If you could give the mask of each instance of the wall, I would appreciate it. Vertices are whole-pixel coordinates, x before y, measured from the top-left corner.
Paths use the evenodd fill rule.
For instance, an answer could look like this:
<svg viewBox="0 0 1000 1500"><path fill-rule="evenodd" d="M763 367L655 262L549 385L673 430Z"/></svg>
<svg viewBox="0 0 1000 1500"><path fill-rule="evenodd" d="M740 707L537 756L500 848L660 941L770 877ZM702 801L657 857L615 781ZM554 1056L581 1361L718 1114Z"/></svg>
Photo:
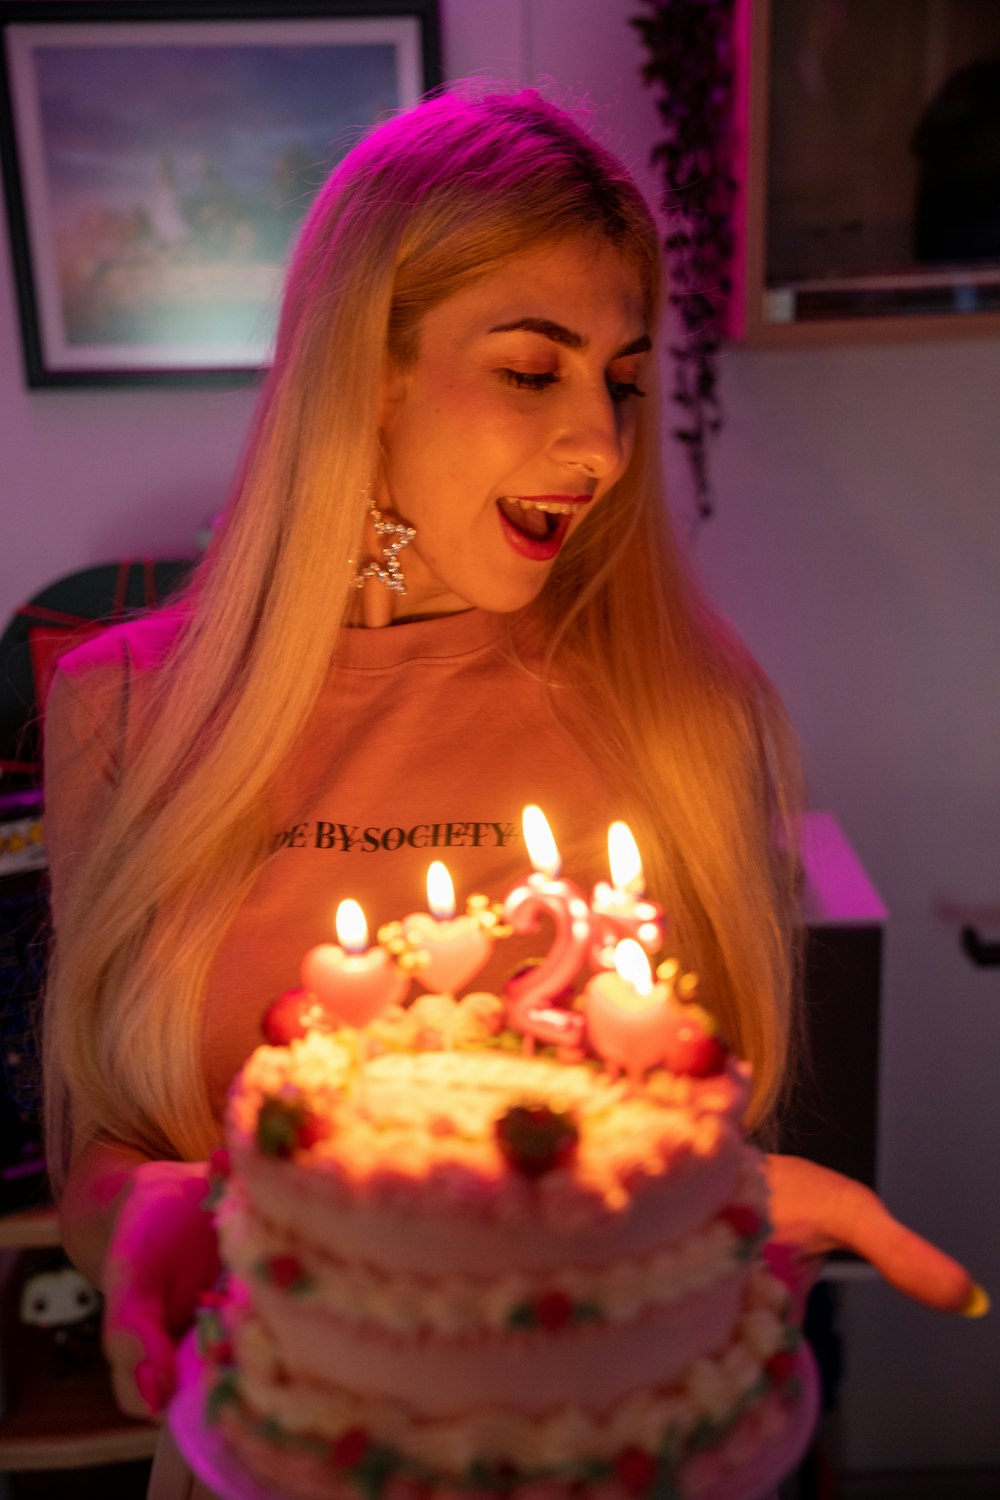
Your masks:
<svg viewBox="0 0 1000 1500"><path fill-rule="evenodd" d="M938 897L1000 902L1000 508L998 504L1000 347L986 342L730 353L725 358L726 426L715 461L718 514L696 543L699 560L713 593L749 640L783 692L805 747L813 804L838 814L891 910L887 955L881 1146L883 1193L900 1216L968 1261L985 1284L1000 1292L1000 1249L994 1229L1000 1148L1000 1007L996 971L974 971L960 956L955 934L933 915ZM0 613L63 571L125 553L178 553L223 497L252 406L249 392L25 392L5 243L0 249L0 470L6 533L0 564ZM844 1296L847 1372L843 1395L844 1451L853 1466L1000 1464L1000 1350L995 1315L974 1325L928 1313L879 1285L859 1283ZM558 89L592 94L598 129L640 169L657 129L652 102L636 81L639 51L625 22L640 0L442 0L447 70L552 78ZM673 459L677 506L686 514L685 475Z"/></svg>
<svg viewBox="0 0 1000 1500"><path fill-rule="evenodd" d="M1000 515L996 484L1000 453L996 416L1000 347L987 342L732 353L725 360L726 427L717 457L718 516L699 537L698 554L708 584L778 683L803 742L813 805L835 810L889 907L885 977L880 1141L882 1193L899 1216L966 1262L995 1294L1000 1287L1000 1248L995 1230L999 1136L1000 993L997 970L974 970L959 952L956 932L934 916L940 898L987 901L1000 898L1000 702L997 643L1000 638ZM853 1467L1000 1463L1000 1345L993 1316L974 1325L932 1314L880 1286L860 1283L845 1293L844 1442Z"/></svg>

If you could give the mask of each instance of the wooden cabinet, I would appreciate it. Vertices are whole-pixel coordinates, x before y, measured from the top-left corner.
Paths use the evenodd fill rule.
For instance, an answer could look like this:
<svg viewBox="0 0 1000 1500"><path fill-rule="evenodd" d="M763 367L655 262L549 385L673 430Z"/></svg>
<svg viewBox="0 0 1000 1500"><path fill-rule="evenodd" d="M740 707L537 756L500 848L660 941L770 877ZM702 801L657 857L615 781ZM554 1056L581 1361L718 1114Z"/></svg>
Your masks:
<svg viewBox="0 0 1000 1500"><path fill-rule="evenodd" d="M60 1373L51 1343L41 1331L23 1326L11 1311L11 1288L16 1286L25 1255L37 1249L58 1247L58 1225L53 1209L23 1211L0 1219L0 1260L3 1264L4 1305L7 1310L2 1327L0 1359L0 1472L88 1468L150 1458L159 1432L154 1425L125 1417L116 1405L104 1361L67 1373Z"/></svg>
<svg viewBox="0 0 1000 1500"><path fill-rule="evenodd" d="M729 332L736 341L765 345L1000 335L1000 9L994 0L882 0L878 5L832 5L829 0L738 0L736 106L737 248Z"/></svg>

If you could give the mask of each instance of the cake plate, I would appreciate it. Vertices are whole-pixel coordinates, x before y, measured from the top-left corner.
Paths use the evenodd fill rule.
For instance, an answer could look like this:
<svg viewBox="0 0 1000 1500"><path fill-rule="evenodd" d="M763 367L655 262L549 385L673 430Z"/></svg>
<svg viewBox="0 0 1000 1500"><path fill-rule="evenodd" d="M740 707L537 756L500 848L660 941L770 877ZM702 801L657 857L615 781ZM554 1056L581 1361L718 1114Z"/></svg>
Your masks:
<svg viewBox="0 0 1000 1500"><path fill-rule="evenodd" d="M178 1349L178 1385L166 1416L179 1451L195 1475L222 1500L298 1500L292 1495L256 1480L228 1448L218 1430L206 1423L204 1389L201 1378L202 1361L196 1345L196 1332L189 1333ZM788 1407L788 1419L780 1435L762 1445L749 1464L698 1492L698 1500L770 1500L779 1482L793 1472L806 1453L819 1414L820 1384L814 1358L805 1341L798 1350L796 1371L802 1391Z"/></svg>

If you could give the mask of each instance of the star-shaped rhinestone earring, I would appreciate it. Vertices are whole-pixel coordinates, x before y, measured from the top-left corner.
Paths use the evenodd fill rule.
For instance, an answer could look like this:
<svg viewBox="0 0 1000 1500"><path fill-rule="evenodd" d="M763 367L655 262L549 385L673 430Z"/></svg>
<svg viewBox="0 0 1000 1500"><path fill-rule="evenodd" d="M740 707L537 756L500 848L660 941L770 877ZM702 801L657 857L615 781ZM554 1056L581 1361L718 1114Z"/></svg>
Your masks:
<svg viewBox="0 0 1000 1500"><path fill-rule="evenodd" d="M373 500L369 500L369 515L376 533L382 543L382 561L371 560L357 570L352 581L356 588L362 588L368 579L377 579L389 591L403 597L406 593L405 575L399 561L399 553L412 542L416 535L416 529L408 524L385 519Z"/></svg>

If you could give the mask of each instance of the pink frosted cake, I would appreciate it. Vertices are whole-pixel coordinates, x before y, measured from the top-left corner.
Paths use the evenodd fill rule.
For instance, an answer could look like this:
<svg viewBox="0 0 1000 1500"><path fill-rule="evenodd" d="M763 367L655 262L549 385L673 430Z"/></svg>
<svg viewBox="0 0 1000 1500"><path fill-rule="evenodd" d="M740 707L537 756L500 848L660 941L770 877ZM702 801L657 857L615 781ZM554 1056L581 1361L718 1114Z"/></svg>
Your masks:
<svg viewBox="0 0 1000 1500"><path fill-rule="evenodd" d="M365 1029L319 1030L255 1051L232 1088L228 1118L231 1165L217 1209L227 1289L204 1315L201 1346L212 1420L250 1473L274 1492L318 1500L460 1500L493 1495L525 1500L621 1500L743 1493L737 1478L800 1422L797 1342L786 1289L765 1266L766 1197L761 1158L742 1132L749 1070L720 1047L681 1072L661 1064L628 1081L594 1060L525 1053L496 996L476 994L461 999L425 994L407 1009L395 1005Z"/></svg>

